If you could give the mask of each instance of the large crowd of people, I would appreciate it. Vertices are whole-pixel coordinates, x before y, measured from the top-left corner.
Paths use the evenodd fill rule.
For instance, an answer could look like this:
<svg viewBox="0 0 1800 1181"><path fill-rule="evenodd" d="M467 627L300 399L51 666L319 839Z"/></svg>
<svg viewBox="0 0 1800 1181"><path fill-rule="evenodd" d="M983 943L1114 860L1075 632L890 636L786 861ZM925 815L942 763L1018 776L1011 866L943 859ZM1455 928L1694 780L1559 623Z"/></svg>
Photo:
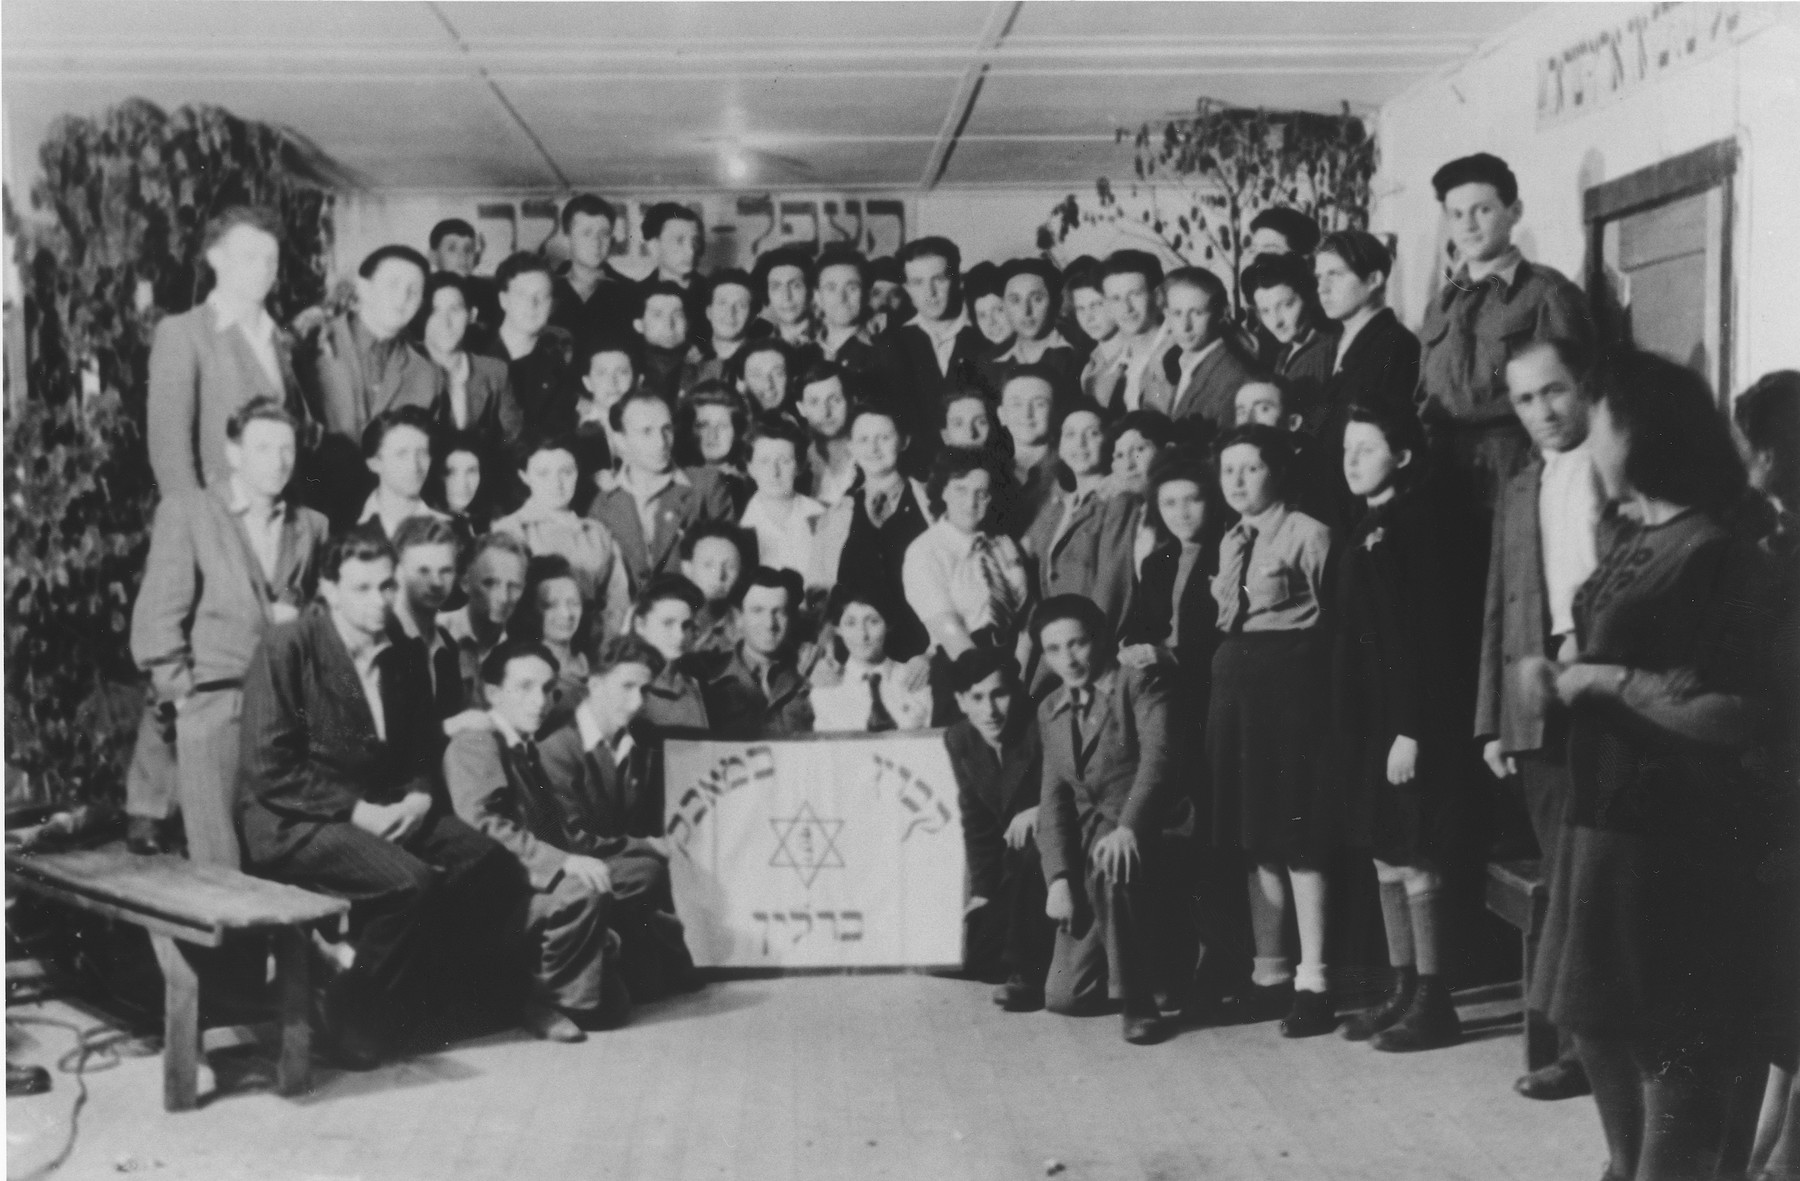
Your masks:
<svg viewBox="0 0 1800 1181"><path fill-rule="evenodd" d="M609 263L621 213L591 193L563 204L566 264L519 252L482 277L474 228L442 221L426 246L383 245L360 263L351 305L291 333L264 310L277 270L279 225L256 208L227 209L207 229L211 295L158 327L150 367L148 445L162 496L131 644L154 686L129 778L130 840L351 899L344 941L321 939L324 1035L341 1062L360 1066L453 1031L469 1013L517 1013L538 1037L571 1042L696 979L668 887L661 747L671 734L756 738L945 727L967 842L966 966L1008 1011L1119 1009L1127 1042L1160 1041L1173 1018L1278 1022L1286 1038L1341 1032L1385 1052L1432 1050L1462 1037L1445 970L1455 919L1445 894L1496 779L1521 790L1549 878L1549 919L1529 997L1562 1031L1560 1061L1518 1083L1535 1098L1595 1094L1618 1180L1693 1176L1739 1141L1750 1077L1794 1064L1792 650L1792 563L1800 374L1772 373L1737 400L1738 440L1701 377L1650 354L1600 345L1581 289L1513 246L1519 186L1505 162L1484 153L1449 162L1433 177L1458 261L1412 333L1385 304L1394 259L1380 238L1275 207L1256 216L1238 302L1218 273L1129 249L1059 267L1039 256L965 267L953 241L926 236L874 261L847 246L771 249L745 270L702 271L704 226L687 206L653 204L641 224L655 267L633 280ZM1371 860L1392 977L1380 1002L1340 1019L1328 955L1334 850Z"/></svg>

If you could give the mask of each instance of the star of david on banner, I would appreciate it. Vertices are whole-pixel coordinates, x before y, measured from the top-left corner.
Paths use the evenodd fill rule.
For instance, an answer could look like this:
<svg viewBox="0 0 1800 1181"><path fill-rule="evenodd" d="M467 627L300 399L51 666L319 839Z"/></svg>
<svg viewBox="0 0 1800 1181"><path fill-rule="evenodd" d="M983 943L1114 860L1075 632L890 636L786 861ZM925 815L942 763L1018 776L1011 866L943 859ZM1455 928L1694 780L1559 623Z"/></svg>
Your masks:
<svg viewBox="0 0 1800 1181"><path fill-rule="evenodd" d="M770 819L769 823L777 838L778 846L769 863L770 867L788 867L794 869L806 887L810 888L822 868L844 868L845 864L835 843L844 825L843 820L826 820L818 817L811 804L802 803L795 816L785 819Z"/></svg>

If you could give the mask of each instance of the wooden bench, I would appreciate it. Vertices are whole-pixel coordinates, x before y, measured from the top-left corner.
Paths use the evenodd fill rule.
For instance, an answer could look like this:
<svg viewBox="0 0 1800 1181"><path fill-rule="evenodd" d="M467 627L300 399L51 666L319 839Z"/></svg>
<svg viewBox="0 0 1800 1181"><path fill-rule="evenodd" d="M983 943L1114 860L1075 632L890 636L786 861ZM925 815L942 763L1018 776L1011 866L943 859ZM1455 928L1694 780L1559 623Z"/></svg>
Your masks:
<svg viewBox="0 0 1800 1181"><path fill-rule="evenodd" d="M1536 968L1538 946L1547 906L1547 892L1539 860L1532 859L1488 863L1486 903L1488 909L1521 932L1523 973L1521 983L1521 1008L1523 1019L1525 1063L1528 1072L1550 1065L1559 1056L1555 1029L1539 1014L1534 1013L1529 1004L1529 992Z"/></svg>
<svg viewBox="0 0 1800 1181"><path fill-rule="evenodd" d="M11 884L94 913L142 927L148 932L165 984L164 1106L171 1112L195 1108L202 1043L199 979L180 944L217 948L229 938L256 933L272 935L276 954L280 1045L276 1078L280 1094L302 1093L310 1082L309 928L349 911L349 902L172 855L139 856L116 844L96 849L65 852L6 852L6 875Z"/></svg>

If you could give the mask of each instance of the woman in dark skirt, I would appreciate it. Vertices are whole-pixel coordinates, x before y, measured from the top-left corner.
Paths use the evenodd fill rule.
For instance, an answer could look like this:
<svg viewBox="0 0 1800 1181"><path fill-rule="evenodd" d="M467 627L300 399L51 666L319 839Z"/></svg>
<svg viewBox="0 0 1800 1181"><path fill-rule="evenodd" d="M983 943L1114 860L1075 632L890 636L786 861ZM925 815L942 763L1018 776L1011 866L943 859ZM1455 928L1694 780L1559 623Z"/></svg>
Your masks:
<svg viewBox="0 0 1800 1181"><path fill-rule="evenodd" d="M1286 499L1292 454L1286 435L1276 428L1250 423L1227 432L1217 448L1220 485L1225 501L1241 518L1223 538L1212 588L1221 640L1214 657L1206 739L1212 782L1214 843L1241 851L1254 868L1248 876L1255 957L1252 981L1252 1010L1272 1010L1293 990L1282 1033L1290 1038L1328 1033L1336 1024L1323 960L1326 909L1325 858L1331 826L1320 739L1329 718L1323 603L1332 538L1326 526L1289 506ZM1299 968L1291 970L1283 946L1283 920L1291 885L1301 949Z"/></svg>
<svg viewBox="0 0 1800 1181"><path fill-rule="evenodd" d="M1442 868L1452 856L1464 823L1466 785L1473 782L1473 743L1469 735L1473 680L1459 654L1471 648L1469 561L1456 561L1461 547L1455 531L1415 490L1424 469L1425 439L1416 415L1353 409L1344 433L1343 474L1350 488L1368 507L1341 553L1336 569L1332 675L1335 757L1344 838L1350 847L1372 850L1394 982L1382 1003L1347 1020L1343 1035L1386 1051L1426 1050L1457 1043L1462 1029L1447 987L1439 975L1446 912Z"/></svg>
<svg viewBox="0 0 1800 1181"><path fill-rule="evenodd" d="M1611 1156L1607 1177L1639 1181L1712 1176L1726 1139L1735 1079L1758 1065L1752 1028L1769 975L1768 936L1754 872L1761 835L1744 754L1768 739L1773 662L1792 658L1770 644L1778 618L1771 570L1752 542L1729 534L1717 517L1743 493L1745 475L1704 381L1680 365L1647 355L1619 354L1601 366L1590 435L1596 470L1615 506L1602 525L1600 563L1574 601L1580 662L1564 666L1536 660L1519 671L1544 700L1568 709L1570 785L1569 831L1553 873L1544 945L1552 951L1534 975L1532 1003L1573 1034L1592 1085Z"/></svg>

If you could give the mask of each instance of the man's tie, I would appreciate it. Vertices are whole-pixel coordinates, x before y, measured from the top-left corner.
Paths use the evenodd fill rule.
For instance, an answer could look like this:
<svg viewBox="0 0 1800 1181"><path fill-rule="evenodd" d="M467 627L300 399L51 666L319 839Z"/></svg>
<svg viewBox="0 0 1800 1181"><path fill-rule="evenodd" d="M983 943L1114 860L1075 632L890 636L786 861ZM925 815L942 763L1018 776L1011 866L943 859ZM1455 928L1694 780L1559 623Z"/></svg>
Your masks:
<svg viewBox="0 0 1800 1181"><path fill-rule="evenodd" d="M974 545L974 553L988 593L993 630L1000 635L1009 634L1020 604L1016 602L1013 589L1007 579L997 551L997 543L993 537L983 534L977 536Z"/></svg>
<svg viewBox="0 0 1800 1181"><path fill-rule="evenodd" d="M898 724L882 701L880 690L883 675L877 672L868 674L866 681L870 696L870 712L866 728L870 732L881 732L897 730Z"/></svg>
<svg viewBox="0 0 1800 1181"><path fill-rule="evenodd" d="M1250 608L1247 586L1247 577L1256 537L1255 527L1239 523L1228 536L1228 542L1221 556L1222 574L1227 583L1236 589L1236 600L1222 610L1219 630L1232 635L1242 630Z"/></svg>
<svg viewBox="0 0 1800 1181"><path fill-rule="evenodd" d="M883 492L877 492L870 495L868 499L868 514L872 523L878 528L885 524L890 515L891 509L890 503L891 497L889 493Z"/></svg>
<svg viewBox="0 0 1800 1181"><path fill-rule="evenodd" d="M1070 692L1070 708L1072 749L1078 774L1084 773L1086 760L1083 722L1090 690L1076 689Z"/></svg>
<svg viewBox="0 0 1800 1181"><path fill-rule="evenodd" d="M1117 376L1106 399L1105 406L1118 412L1134 408L1123 405L1129 381L1130 371L1130 353L1122 351L1117 366Z"/></svg>

